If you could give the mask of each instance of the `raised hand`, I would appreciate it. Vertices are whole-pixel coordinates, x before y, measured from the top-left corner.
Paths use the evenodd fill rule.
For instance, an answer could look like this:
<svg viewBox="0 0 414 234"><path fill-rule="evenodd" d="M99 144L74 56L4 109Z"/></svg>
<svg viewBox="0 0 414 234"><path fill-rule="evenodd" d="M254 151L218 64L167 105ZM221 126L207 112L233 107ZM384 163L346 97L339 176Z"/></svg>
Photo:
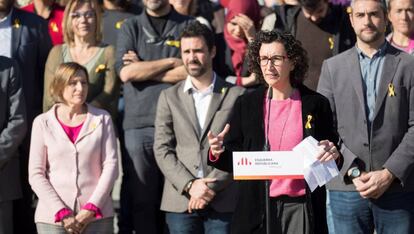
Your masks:
<svg viewBox="0 0 414 234"><path fill-rule="evenodd" d="M220 132L216 137L210 130L207 135L210 147L211 152L215 157L219 157L222 152L224 152L223 141L224 138L227 133L229 132L230 126L229 124L226 124L225 127L222 132Z"/></svg>

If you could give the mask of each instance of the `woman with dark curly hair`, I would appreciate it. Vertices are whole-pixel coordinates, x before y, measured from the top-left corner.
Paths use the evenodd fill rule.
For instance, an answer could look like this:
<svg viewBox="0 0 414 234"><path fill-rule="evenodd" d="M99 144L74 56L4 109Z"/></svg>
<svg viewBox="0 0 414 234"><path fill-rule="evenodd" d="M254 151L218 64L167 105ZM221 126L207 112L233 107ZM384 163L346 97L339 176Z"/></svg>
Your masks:
<svg viewBox="0 0 414 234"><path fill-rule="evenodd" d="M308 70L308 61L306 52L292 35L273 31L261 31L249 46L250 70L257 74L263 85L255 91L241 96L236 102L230 124L220 133L216 135L209 133L210 152L209 159L209 164L223 170L232 171L232 151L261 151L265 149L265 139L268 139L271 151L289 151L309 135L317 139L324 149L318 157L321 162L339 159L339 154L334 143L337 139L337 135L334 131L332 114L328 100L321 95L307 88L302 84ZM327 233L327 228L325 214L325 188L320 188L311 193L304 179L272 179L270 185L271 233ZM232 232L238 234L249 233L265 233L265 181L240 181L239 186L239 198L233 219Z"/></svg>

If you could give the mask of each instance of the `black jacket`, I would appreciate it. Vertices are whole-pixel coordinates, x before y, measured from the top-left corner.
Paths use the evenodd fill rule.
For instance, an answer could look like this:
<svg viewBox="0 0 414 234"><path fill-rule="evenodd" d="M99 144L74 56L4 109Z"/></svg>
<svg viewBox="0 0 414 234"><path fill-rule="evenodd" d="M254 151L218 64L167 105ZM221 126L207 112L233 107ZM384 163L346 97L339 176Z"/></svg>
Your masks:
<svg viewBox="0 0 414 234"><path fill-rule="evenodd" d="M350 22L348 12L347 14L346 9L342 6L329 3L328 13L327 14L318 25L323 30L333 35L334 42L333 55L338 54L350 48L354 45L356 41L356 37L353 29ZM296 36L297 18L301 10L301 6L286 5L282 5L274 8L275 13L277 18L276 17L275 29L277 29L290 32L293 36Z"/></svg>
<svg viewBox="0 0 414 234"><path fill-rule="evenodd" d="M230 130L225 139L224 143L226 150L220 157L218 161L214 162L209 161L209 164L219 169L232 172L232 151L262 151L265 141L263 107L267 88L263 86L252 92L244 95L238 98L234 107L232 117L230 123ZM265 233L265 204L264 191L265 187L263 181L239 181L239 187L238 200L232 223L232 233L239 234ZM312 136L318 140L322 140L327 139L333 142L337 142L337 135L334 131L332 113L329 102L326 98L302 85L298 87L301 96L302 106L302 118L304 127L308 119L308 115L312 115L311 128L303 128L303 137ZM313 219L315 233L327 233L325 206L326 199L325 188L323 187L315 190L311 195L313 211Z"/></svg>

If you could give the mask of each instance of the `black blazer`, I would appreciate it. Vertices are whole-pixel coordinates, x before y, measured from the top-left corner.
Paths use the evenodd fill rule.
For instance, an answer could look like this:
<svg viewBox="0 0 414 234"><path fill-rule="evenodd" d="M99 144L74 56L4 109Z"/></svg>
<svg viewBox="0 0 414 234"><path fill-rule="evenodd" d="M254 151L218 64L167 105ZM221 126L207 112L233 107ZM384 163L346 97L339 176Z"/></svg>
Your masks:
<svg viewBox="0 0 414 234"><path fill-rule="evenodd" d="M219 169L232 172L232 151L262 151L265 141L263 107L267 88L263 86L252 92L244 95L238 98L235 104L232 117L230 123L230 130L225 139L224 143L226 150L216 162L209 161L209 164ZM242 234L259 233L265 233L265 200L264 193L265 187L263 181L239 181L239 189L237 206L233 216L232 229L232 233ZM302 104L302 113L303 127L307 123L309 114L313 117L310 122L311 128L303 128L303 137L312 136L318 140L322 140L327 139L333 142L337 142L338 137L334 130L332 113L329 102L325 97L302 85L298 87L300 92ZM324 187L315 190L311 195L313 211L313 220L315 233L327 233L326 215L325 211L326 195Z"/></svg>

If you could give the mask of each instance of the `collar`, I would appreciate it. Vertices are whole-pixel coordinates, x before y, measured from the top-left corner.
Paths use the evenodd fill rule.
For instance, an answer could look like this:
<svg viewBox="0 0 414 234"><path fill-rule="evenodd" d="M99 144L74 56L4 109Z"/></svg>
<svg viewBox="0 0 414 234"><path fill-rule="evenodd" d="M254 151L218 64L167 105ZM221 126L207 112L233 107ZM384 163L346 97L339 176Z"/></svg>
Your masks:
<svg viewBox="0 0 414 234"><path fill-rule="evenodd" d="M193 86L193 84L191 80L191 76L188 75L186 79L184 84L184 88L183 90L184 92L188 92L189 90L199 92L199 90ZM214 85L216 81L216 75L217 74L213 73L213 78L212 82L208 87L206 90L202 91L204 93L212 93L214 89Z"/></svg>
<svg viewBox="0 0 414 234"><path fill-rule="evenodd" d="M372 58L377 57L384 56L389 43L386 39L383 44L379 47L378 51L372 56ZM358 55L360 59L369 58L356 44L355 46L357 50L358 54Z"/></svg>
<svg viewBox="0 0 414 234"><path fill-rule="evenodd" d="M13 12L13 7L12 7L8 15L2 19L0 19L0 28L6 28L11 26L12 25L11 18L12 18L11 16Z"/></svg>

